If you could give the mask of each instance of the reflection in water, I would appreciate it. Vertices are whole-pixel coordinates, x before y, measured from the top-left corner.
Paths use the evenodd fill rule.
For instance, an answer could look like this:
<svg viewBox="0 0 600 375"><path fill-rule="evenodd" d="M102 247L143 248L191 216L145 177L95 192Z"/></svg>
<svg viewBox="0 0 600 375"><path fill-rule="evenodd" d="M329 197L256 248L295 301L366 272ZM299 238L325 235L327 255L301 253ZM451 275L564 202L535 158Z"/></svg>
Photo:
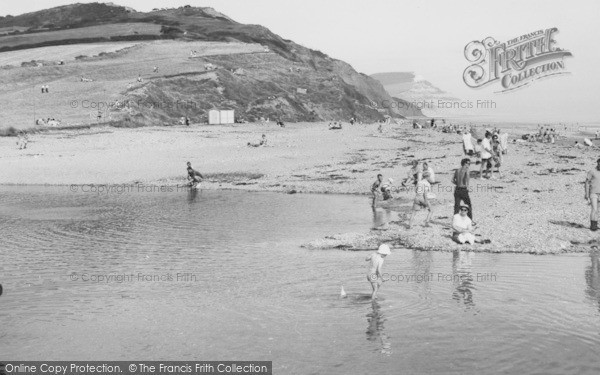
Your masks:
<svg viewBox="0 0 600 375"><path fill-rule="evenodd" d="M188 203L194 203L195 200L198 194L199 189L191 188L190 188L188 192L188 196L187 197Z"/></svg>
<svg viewBox="0 0 600 375"><path fill-rule="evenodd" d="M475 307L473 300L473 294L472 290L474 289L472 270L472 252L457 250L453 251L452 280L455 287L452 297L455 301L464 303L467 308Z"/></svg>
<svg viewBox="0 0 600 375"><path fill-rule="evenodd" d="M592 301L597 301L599 312L600 310L600 252L596 250L591 252L590 251L591 265L585 270L585 277L587 285L586 293Z"/></svg>
<svg viewBox="0 0 600 375"><path fill-rule="evenodd" d="M372 207L373 219L373 226L376 227L387 224L392 219L391 216L391 210L387 209Z"/></svg>
<svg viewBox="0 0 600 375"><path fill-rule="evenodd" d="M367 340L381 344L381 353L389 355L391 354L391 345L387 336L384 330L384 323L386 320L383 313L381 311L379 303L376 301L372 301L372 311L367 315L368 327L366 332Z"/></svg>
<svg viewBox="0 0 600 375"><path fill-rule="evenodd" d="M420 297L428 300L431 296L431 285L430 281L433 279L430 275L434 272L432 271L433 257L433 252L429 251L416 251L416 250L412 252L412 273L418 277L422 276L422 280L418 280L412 284L422 290L420 292Z"/></svg>

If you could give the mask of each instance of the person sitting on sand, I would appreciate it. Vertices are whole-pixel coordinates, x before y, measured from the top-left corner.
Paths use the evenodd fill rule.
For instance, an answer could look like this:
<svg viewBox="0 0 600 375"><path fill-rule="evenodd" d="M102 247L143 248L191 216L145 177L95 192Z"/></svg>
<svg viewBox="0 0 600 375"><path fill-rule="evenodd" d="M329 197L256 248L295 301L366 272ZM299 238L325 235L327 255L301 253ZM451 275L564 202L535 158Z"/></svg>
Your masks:
<svg viewBox="0 0 600 375"><path fill-rule="evenodd" d="M590 229L592 232L598 230L598 204L600 192L600 157L597 161L596 168L591 170L587 173L586 180L584 185L585 191L585 199L589 202L591 206L590 221L591 222Z"/></svg>
<svg viewBox="0 0 600 375"><path fill-rule="evenodd" d="M412 167L409 171L406 178L401 182L402 186L406 186L410 183L412 182L415 186L418 181L417 180L417 176L420 172L421 174L421 169L419 167L419 161L417 160L413 160L412 163Z"/></svg>
<svg viewBox="0 0 600 375"><path fill-rule="evenodd" d="M467 242L473 245L475 241L475 237L472 232L473 230L472 220L468 217L469 210L469 206L461 201L460 204L460 209L459 213L455 214L453 217L452 227L454 231L453 236L453 240L460 244L464 244Z"/></svg>
<svg viewBox="0 0 600 375"><path fill-rule="evenodd" d="M200 181L204 178L201 174L201 173L193 169L190 162L188 160L187 165L187 171L188 175L187 178L190 182L190 186L194 188L195 188Z"/></svg>
<svg viewBox="0 0 600 375"><path fill-rule="evenodd" d="M383 282L382 272L382 268L385 257L391 253L389 246L385 244L381 244L375 253L368 256L365 260L366 261L370 262L367 275L367 280L371 283L372 289L372 299L377 299L377 294Z"/></svg>
<svg viewBox="0 0 600 375"><path fill-rule="evenodd" d="M413 203L411 215L408 225L409 230L412 226L412 225L417 212L422 208L426 208L428 212L425 222L425 226L429 226L429 224L432 214L431 199L435 198L431 191L431 186L427 180L422 177L422 173L419 173L417 179L418 181L415 190L416 194Z"/></svg>
<svg viewBox="0 0 600 375"><path fill-rule="evenodd" d="M251 147L256 147L265 146L267 145L267 141L266 136L267 135L263 134L260 142L258 143L254 143L248 142L248 144L247 145Z"/></svg>
<svg viewBox="0 0 600 375"><path fill-rule="evenodd" d="M371 193L373 194L373 198L372 205L375 205L375 203L379 195L379 194L383 179L383 175L382 174L378 174L377 176L377 180L372 184L371 189Z"/></svg>
<svg viewBox="0 0 600 375"><path fill-rule="evenodd" d="M435 182L435 174L433 170L429 165L427 162L423 162L423 178L427 180L430 184L434 184Z"/></svg>

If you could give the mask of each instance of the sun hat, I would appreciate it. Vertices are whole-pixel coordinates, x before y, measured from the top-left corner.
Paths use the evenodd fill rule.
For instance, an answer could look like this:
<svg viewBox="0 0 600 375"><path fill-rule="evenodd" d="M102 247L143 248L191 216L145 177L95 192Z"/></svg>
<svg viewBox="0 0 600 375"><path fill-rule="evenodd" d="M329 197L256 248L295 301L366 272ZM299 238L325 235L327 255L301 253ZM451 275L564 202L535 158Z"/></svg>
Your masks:
<svg viewBox="0 0 600 375"><path fill-rule="evenodd" d="M465 202L461 200L459 204L460 209L461 208L466 207L464 208L470 209L470 206L464 203Z"/></svg>
<svg viewBox="0 0 600 375"><path fill-rule="evenodd" d="M384 255L388 255L392 252L391 251L388 245L384 244L383 244L379 246L377 253Z"/></svg>

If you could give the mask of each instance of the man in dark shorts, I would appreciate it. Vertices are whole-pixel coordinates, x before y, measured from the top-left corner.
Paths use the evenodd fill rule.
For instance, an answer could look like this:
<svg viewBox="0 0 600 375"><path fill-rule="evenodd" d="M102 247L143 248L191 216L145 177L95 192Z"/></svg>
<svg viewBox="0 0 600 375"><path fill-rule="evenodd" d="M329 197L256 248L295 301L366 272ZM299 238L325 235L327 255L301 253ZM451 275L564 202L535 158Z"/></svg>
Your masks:
<svg viewBox="0 0 600 375"><path fill-rule="evenodd" d="M465 158L461 160L461 168L456 170L452 180L452 183L456 185L454 193L454 215L460 212L461 199L469 207L468 216L471 220L473 219L472 212L472 206L471 201L469 195L469 188L470 174L469 169L471 162L470 158Z"/></svg>
<svg viewBox="0 0 600 375"><path fill-rule="evenodd" d="M194 170L191 165L191 162L187 161L187 171L188 175L187 179L190 180L190 187L195 188L198 183L204 178L201 174L200 172Z"/></svg>

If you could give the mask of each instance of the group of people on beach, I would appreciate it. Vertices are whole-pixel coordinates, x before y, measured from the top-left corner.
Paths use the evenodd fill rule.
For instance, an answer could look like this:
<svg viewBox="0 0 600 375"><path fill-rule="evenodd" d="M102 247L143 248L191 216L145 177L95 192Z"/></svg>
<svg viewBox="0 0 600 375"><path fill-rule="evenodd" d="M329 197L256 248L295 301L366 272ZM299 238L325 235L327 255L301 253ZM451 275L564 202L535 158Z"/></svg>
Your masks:
<svg viewBox="0 0 600 375"><path fill-rule="evenodd" d="M475 242L474 228L476 224L473 220L472 204L469 194L470 170L471 158L462 158L461 167L455 171L452 182L455 186L454 193L454 213L452 221L453 234L451 239L460 244L470 243L472 246ZM431 191L431 185L436 183L434 170L425 162L413 161L412 167L407 176L402 182L403 186L414 185L415 195L407 228L411 228L418 211L422 209L427 209L427 216L425 220L425 226L429 225L433 213L432 204L436 196ZM376 252L368 256L366 260L370 262L367 277L372 287L372 299L376 299L380 287L383 281L381 270L385 257L391 253L388 245L382 244ZM383 200L391 198L391 187L393 183L392 178L388 179L388 183L383 183L383 175L378 174L377 179L371 186L373 206L381 193ZM600 185L600 159L599 158L598 180ZM600 193L600 186L598 192Z"/></svg>
<svg viewBox="0 0 600 375"><path fill-rule="evenodd" d="M337 130L342 129L342 123L337 121L335 121L332 123L330 122L328 126L328 129L331 130Z"/></svg>
<svg viewBox="0 0 600 375"><path fill-rule="evenodd" d="M549 143L554 144L559 134L554 128L545 128L538 124L538 129L536 133L525 134L520 138L529 142L536 142Z"/></svg>
<svg viewBox="0 0 600 375"><path fill-rule="evenodd" d="M330 122L329 122L328 126L328 130L341 130L343 127L342 121L334 120L336 121ZM352 117L347 121L351 124L349 125L353 125L357 124L362 125L362 122L357 120L356 117ZM389 121L387 118L383 121L387 123Z"/></svg>
<svg viewBox="0 0 600 375"><path fill-rule="evenodd" d="M473 137L472 132L467 132L462 135L463 139L463 150L465 155L470 157L475 156L478 160L477 162L480 166L479 177L484 179L487 175L489 179L494 179L494 168L496 169L500 178L502 177L501 171L501 167L503 159L503 155L507 154L508 138L508 133L501 134L500 130L496 129L492 131L486 130L484 138L478 138L473 146Z"/></svg>
<svg viewBox="0 0 600 375"><path fill-rule="evenodd" d="M452 239L459 244L475 244L474 226L472 204L469 194L471 156L480 162L479 178L484 178L486 173L493 179L494 166L499 172L503 156L507 151L500 139L500 129L486 131L484 138L477 140L477 146L472 146L472 136L470 131L464 131L463 138L464 153L466 157L462 159L460 168L455 170L452 181L455 186L454 191L454 213L452 221L453 234ZM406 227L411 228L418 212L422 209L428 210L424 225L429 226L433 212L432 204L436 197L431 190L431 185L437 183L434 170L427 161L414 160L406 178L401 181L402 187L413 187L415 194L409 219ZM377 174L377 180L370 186L373 197L372 203L374 207L378 199L385 201L393 198L393 179L389 178L385 183L382 174ZM374 285L374 294L376 290Z"/></svg>
<svg viewBox="0 0 600 375"><path fill-rule="evenodd" d="M438 121L435 119L431 119L431 120L419 122L416 120L412 120L412 125L413 129L419 129L428 128L444 133L453 133L464 134L467 130L467 124L454 124L444 119Z"/></svg>
<svg viewBox="0 0 600 375"><path fill-rule="evenodd" d="M436 183L434 170L427 161L421 162L417 160L412 162L412 167L409 171L406 178L401 181L402 188L397 188L397 190L413 186L416 192L413 202L413 206L410 219L407 226L411 227L417 212L422 208L427 209L428 213L426 221L427 226L432 216L432 208L430 200L435 198L435 194L431 193L431 185ZM385 182L383 182L383 175L378 173L376 181L371 186L371 192L373 196L372 204L374 207L379 197L384 201L393 199L393 194L394 181L391 177Z"/></svg>

